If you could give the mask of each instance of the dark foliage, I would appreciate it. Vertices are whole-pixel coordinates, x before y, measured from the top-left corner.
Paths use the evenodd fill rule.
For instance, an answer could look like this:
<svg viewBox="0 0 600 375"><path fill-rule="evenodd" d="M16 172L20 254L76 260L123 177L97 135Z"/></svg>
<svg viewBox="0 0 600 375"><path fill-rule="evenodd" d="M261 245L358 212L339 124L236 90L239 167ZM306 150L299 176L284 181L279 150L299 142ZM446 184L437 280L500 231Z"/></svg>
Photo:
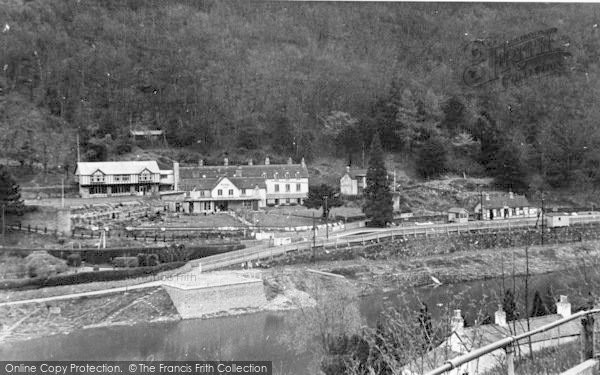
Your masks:
<svg viewBox="0 0 600 375"><path fill-rule="evenodd" d="M309 190L308 197L304 201L304 206L317 209L323 207L322 218L328 218L331 208L342 206L343 202L337 189L325 184L309 186ZM325 201L327 205L325 208Z"/></svg>
<svg viewBox="0 0 600 375"><path fill-rule="evenodd" d="M379 227L383 227L392 221L393 215L393 208L392 195L390 189L390 183L385 165L383 149L380 141L379 134L374 135L371 145L371 149L369 157L369 165L366 178L367 185L364 191L365 203L363 211L370 221L370 225Z"/></svg>
<svg viewBox="0 0 600 375"><path fill-rule="evenodd" d="M419 151L417 161L417 170L422 177L427 178L436 178L446 171L446 166L447 154L446 145L442 139L438 137L431 137L422 145Z"/></svg>
<svg viewBox="0 0 600 375"><path fill-rule="evenodd" d="M507 289L502 303L503 309L506 313L506 318L507 322L510 321L517 320L518 318L516 308L516 304L512 290L508 289Z"/></svg>
<svg viewBox="0 0 600 375"><path fill-rule="evenodd" d="M0 210L3 209L6 215L18 215L23 213L24 207L23 201L21 200L20 187L16 183L5 166L0 165Z"/></svg>

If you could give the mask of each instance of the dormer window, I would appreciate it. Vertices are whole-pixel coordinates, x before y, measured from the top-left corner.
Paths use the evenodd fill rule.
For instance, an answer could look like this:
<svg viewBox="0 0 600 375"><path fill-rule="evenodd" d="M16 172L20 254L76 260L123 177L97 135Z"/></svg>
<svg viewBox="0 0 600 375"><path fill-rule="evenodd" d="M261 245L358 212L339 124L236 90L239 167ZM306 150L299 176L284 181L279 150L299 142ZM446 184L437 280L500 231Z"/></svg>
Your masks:
<svg viewBox="0 0 600 375"><path fill-rule="evenodd" d="M100 183L105 182L105 177L103 173L99 171L98 171L94 173L91 178L91 182L96 183Z"/></svg>
<svg viewBox="0 0 600 375"><path fill-rule="evenodd" d="M267 177L266 172L262 172L262 177L265 178Z"/></svg>
<svg viewBox="0 0 600 375"><path fill-rule="evenodd" d="M274 172L274 179L278 179L278 172Z"/></svg>
<svg viewBox="0 0 600 375"><path fill-rule="evenodd" d="M286 179L289 178L289 172L285 172L285 177Z"/></svg>
<svg viewBox="0 0 600 375"><path fill-rule="evenodd" d="M140 174L140 181L151 181L151 174L146 171L145 171Z"/></svg>

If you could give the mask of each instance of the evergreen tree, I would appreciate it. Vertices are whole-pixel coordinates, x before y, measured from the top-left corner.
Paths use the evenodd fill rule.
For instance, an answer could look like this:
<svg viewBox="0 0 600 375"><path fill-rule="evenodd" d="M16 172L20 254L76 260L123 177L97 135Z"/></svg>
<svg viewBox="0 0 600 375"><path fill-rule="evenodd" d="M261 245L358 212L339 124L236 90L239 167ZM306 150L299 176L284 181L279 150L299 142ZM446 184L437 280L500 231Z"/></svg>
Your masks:
<svg viewBox="0 0 600 375"><path fill-rule="evenodd" d="M371 146L369 162L366 179L367 183L364 193L366 200L363 210L373 226L384 227L388 223L392 221L393 216L393 204L386 167L385 166L383 149L380 141L379 134L375 134L372 141Z"/></svg>
<svg viewBox="0 0 600 375"><path fill-rule="evenodd" d="M504 297L503 304L503 309L506 313L506 320L508 321L512 321L517 319L516 312L516 305L513 293L510 289L507 289Z"/></svg>
<svg viewBox="0 0 600 375"><path fill-rule="evenodd" d="M552 288L548 286L545 294L543 300L544 304L548 310L548 314L556 314L556 302Z"/></svg>
<svg viewBox="0 0 600 375"><path fill-rule="evenodd" d="M540 295L539 291L536 290L536 291L534 295L532 311L530 316L532 317L543 316L547 314L548 314L547 308L544 303Z"/></svg>
<svg viewBox="0 0 600 375"><path fill-rule="evenodd" d="M6 214L22 214L24 207L22 199L21 201L20 189L8 171L4 166L0 166L0 206L4 206Z"/></svg>
<svg viewBox="0 0 600 375"><path fill-rule="evenodd" d="M343 205L343 202L339 194L336 189L326 184L320 184L322 185L309 186L309 190L307 198L304 201L303 205L309 208L313 208L318 209L323 207L322 218L324 219L328 217L330 212L333 207L338 207ZM325 199L327 199L327 207L325 210Z"/></svg>
<svg viewBox="0 0 600 375"><path fill-rule="evenodd" d="M444 142L439 137L430 137L421 147L417 159L417 169L420 175L425 178L434 178L438 176L446 170L447 150Z"/></svg>

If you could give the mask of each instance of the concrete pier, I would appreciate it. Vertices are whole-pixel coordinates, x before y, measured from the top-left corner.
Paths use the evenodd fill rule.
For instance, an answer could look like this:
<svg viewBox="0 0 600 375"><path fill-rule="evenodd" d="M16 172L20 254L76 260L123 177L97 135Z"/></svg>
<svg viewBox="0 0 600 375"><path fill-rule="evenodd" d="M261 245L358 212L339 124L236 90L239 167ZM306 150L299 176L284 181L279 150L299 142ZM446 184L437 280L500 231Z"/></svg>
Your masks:
<svg viewBox="0 0 600 375"><path fill-rule="evenodd" d="M194 270L189 273L180 276L176 279L165 281L163 287L169 295L180 316L184 319L202 318L217 315L221 313L232 313L248 310L252 311L261 307L267 303L264 291L263 283L256 273L240 271L225 271L204 273Z"/></svg>

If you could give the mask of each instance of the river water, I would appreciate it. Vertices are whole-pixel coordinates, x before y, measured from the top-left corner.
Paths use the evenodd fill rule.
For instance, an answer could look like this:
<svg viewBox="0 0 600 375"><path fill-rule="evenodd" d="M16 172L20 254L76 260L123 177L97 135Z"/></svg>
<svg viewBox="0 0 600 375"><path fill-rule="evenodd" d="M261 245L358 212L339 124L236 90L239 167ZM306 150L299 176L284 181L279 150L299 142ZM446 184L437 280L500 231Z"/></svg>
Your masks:
<svg viewBox="0 0 600 375"><path fill-rule="evenodd" d="M298 350L285 343L284 337L297 328L298 319L294 319L296 312L262 312L253 314L204 320L186 320L182 321L87 329L64 335L57 335L15 343L0 345L0 359L5 360L227 360L269 360L273 362L274 374L309 374L307 363L316 363L314 355L307 351ZM383 308L408 304L416 309L420 300L427 303L433 319L439 319L446 309L463 308L467 322L472 322L481 308L491 314L495 310L502 286L502 279L493 279L436 287L423 287L403 294L397 291L367 296L360 299L360 313L365 323L373 327ZM563 272L541 275L530 278L531 291L539 290L543 294L550 285L557 294L564 293L568 287L580 282ZM504 285L511 289L513 282L506 280ZM521 278L517 282L517 290L521 287L523 282Z"/></svg>

